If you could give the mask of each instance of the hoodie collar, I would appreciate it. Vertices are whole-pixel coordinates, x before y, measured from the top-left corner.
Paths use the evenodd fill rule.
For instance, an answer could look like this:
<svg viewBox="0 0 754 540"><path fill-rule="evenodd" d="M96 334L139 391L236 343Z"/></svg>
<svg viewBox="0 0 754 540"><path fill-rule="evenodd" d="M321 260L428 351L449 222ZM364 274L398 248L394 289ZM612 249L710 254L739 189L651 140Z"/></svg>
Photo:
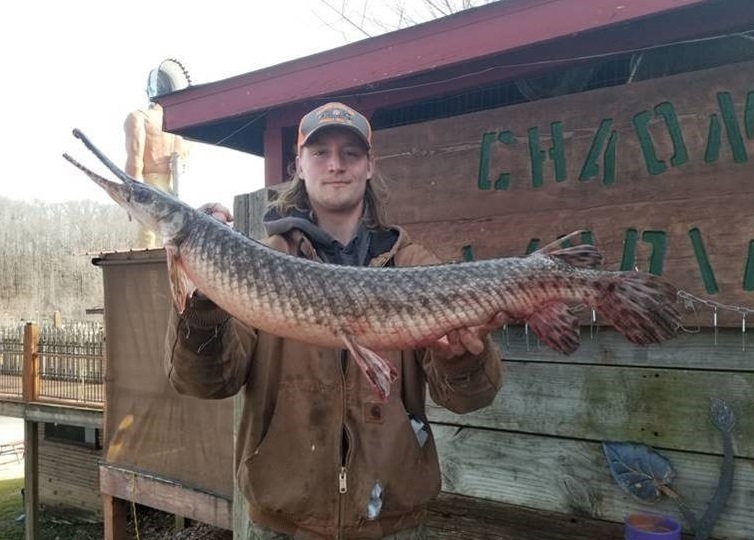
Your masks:
<svg viewBox="0 0 754 540"><path fill-rule="evenodd" d="M268 235L287 235L297 230L303 233L311 243L320 258L327 262L360 266L365 265L382 255L387 255L383 264L391 257L401 233L400 229L392 227L388 229L368 228L362 219L355 237L347 246L343 246L326 231L314 223L312 212L295 209L286 216L281 216L275 208L269 208L264 215L263 224Z"/></svg>

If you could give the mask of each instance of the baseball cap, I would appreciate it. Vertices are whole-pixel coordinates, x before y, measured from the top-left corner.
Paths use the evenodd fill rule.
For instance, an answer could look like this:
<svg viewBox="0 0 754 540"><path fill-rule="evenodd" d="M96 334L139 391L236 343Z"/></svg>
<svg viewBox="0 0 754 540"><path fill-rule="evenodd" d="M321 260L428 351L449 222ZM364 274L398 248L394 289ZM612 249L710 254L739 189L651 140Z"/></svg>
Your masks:
<svg viewBox="0 0 754 540"><path fill-rule="evenodd" d="M371 140L372 130L368 120L361 114L343 103L335 102L330 102L319 107L306 114L300 121L297 147L299 152L312 135L324 128L336 126L351 130L366 144L367 148L371 148Z"/></svg>

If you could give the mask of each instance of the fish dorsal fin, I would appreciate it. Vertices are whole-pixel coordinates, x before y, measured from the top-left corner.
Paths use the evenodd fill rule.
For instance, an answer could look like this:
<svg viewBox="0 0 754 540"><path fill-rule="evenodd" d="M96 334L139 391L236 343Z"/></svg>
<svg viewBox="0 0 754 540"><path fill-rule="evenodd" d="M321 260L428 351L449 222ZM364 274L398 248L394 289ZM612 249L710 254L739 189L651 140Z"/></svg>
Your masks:
<svg viewBox="0 0 754 540"><path fill-rule="evenodd" d="M546 255L557 258L570 265L579 268L590 268L592 269L600 267L603 260L602 254L593 246L589 244L584 244L552 251Z"/></svg>
<svg viewBox="0 0 754 540"><path fill-rule="evenodd" d="M579 230L562 237L531 253L531 256L539 255L543 255L557 258L572 266L580 268L597 268L601 265L603 258L600 252L593 246L589 244L585 244L569 247L562 247L562 243L583 232Z"/></svg>

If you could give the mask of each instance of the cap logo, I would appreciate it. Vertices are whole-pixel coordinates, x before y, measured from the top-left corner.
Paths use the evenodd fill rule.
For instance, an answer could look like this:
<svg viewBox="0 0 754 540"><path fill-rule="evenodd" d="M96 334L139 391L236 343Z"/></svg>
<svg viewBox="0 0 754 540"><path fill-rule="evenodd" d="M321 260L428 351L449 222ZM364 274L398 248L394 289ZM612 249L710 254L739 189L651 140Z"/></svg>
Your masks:
<svg viewBox="0 0 754 540"><path fill-rule="evenodd" d="M351 122L353 119L353 114L348 111L341 109L327 109L318 113L318 119L321 121L331 121L344 123L345 122Z"/></svg>

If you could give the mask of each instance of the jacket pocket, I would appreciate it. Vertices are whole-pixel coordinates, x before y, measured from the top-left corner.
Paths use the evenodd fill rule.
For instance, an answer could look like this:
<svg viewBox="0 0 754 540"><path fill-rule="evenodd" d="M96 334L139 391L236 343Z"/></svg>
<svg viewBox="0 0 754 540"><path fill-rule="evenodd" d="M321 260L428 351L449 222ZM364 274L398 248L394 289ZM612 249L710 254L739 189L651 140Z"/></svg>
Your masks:
<svg viewBox="0 0 754 540"><path fill-rule="evenodd" d="M413 511L424 505L440 491L440 479L438 458L430 428L426 426L427 439L422 445L412 425L408 414L399 398L392 404L390 417L385 424L393 432L391 437L384 431L380 434L374 434L383 440L382 444L375 442L368 446L374 454L371 459L380 464L377 473L384 486L384 497L383 514L399 513ZM384 444L385 439L389 440L389 444Z"/></svg>
<svg viewBox="0 0 754 540"><path fill-rule="evenodd" d="M241 474L246 478L238 478L249 500L264 510L303 518L328 519L337 513L337 490L332 487L337 485L337 453L331 442L335 439L328 428L332 417L331 405L322 400L305 400L294 391L282 391L278 396L276 407L265 435L254 452L246 458ZM320 417L326 424L316 427L311 423Z"/></svg>

